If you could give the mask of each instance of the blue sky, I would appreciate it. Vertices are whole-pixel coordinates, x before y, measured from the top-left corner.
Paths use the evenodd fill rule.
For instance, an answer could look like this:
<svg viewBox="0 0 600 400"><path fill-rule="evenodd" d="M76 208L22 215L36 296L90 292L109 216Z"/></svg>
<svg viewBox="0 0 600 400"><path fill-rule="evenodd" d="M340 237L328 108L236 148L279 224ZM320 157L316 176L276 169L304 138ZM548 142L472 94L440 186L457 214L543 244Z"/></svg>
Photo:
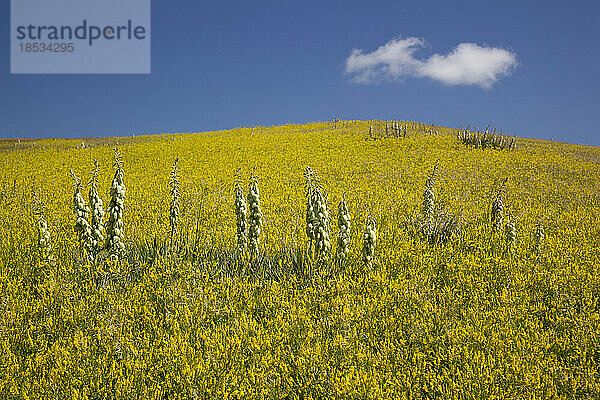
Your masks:
<svg viewBox="0 0 600 400"><path fill-rule="evenodd" d="M349 1L172 2L152 0L152 73L148 75L50 75L10 75L9 41L10 17L8 0L0 3L3 33L0 37L0 137L74 137L207 131L253 125L326 120L339 116L350 119L408 119L450 126L465 124L492 125L525 137L549 138L574 143L600 145L600 50L599 5L592 1L573 2L553 1L453 2ZM493 48L514 56L514 64L490 84L449 84L434 73L419 72L435 54L443 59L462 43L474 43L479 48ZM368 56L387 43L408 38L420 40L411 56L421 69L406 69L406 64L400 64L401 73L386 73L388 66L370 58L374 79L355 79L366 70L344 73L353 48Z"/></svg>

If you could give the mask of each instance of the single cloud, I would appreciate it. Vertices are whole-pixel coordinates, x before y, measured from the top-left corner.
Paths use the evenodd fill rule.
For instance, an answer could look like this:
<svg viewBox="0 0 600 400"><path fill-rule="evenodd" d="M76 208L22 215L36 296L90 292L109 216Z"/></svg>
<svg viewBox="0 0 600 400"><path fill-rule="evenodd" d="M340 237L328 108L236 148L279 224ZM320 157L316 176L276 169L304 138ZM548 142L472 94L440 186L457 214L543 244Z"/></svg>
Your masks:
<svg viewBox="0 0 600 400"><path fill-rule="evenodd" d="M427 77L441 82L447 85L477 85L484 88L491 88L500 77L510 75L517 64L516 54L505 49L482 46L472 43L461 43L448 54L444 55L435 54L424 61L415 58L415 52L424 47L425 43L422 39L410 37L391 40L373 52L365 53L359 49L353 49L346 61L345 73L353 75L351 81L357 83L372 83L382 81L398 81L408 77Z"/></svg>
<svg viewBox="0 0 600 400"><path fill-rule="evenodd" d="M370 53L364 54L362 50L357 49L353 49L346 61L346 67L345 72L349 74L354 74L352 81L358 83L369 83L381 80L398 80L405 76L414 74L422 63L414 57L414 52L424 45L424 40L417 38L411 37L404 39L395 39L381 46L376 50Z"/></svg>
<svg viewBox="0 0 600 400"><path fill-rule="evenodd" d="M509 75L517 63L515 54L507 50L501 48L481 47L474 43L460 43L449 55L433 55L426 61L418 71L418 76L425 76L442 82L448 85L478 85L485 88L490 88L500 77Z"/></svg>

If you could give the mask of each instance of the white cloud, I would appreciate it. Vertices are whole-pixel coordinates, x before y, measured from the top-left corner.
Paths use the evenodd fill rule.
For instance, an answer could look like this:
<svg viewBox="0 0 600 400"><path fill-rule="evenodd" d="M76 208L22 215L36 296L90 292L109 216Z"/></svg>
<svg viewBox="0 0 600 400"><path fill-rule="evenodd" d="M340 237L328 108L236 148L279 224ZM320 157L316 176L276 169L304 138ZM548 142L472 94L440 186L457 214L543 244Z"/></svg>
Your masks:
<svg viewBox="0 0 600 400"><path fill-rule="evenodd" d="M414 53L418 48L423 46L424 42L420 39L412 37L404 39L395 39L381 46L376 50L370 53L364 54L362 50L357 49L353 49L350 55L346 61L346 67L345 72L349 74L354 74L353 81L359 83L367 83L377 81L381 79L388 80L397 80L404 76L413 74L421 65L422 63L414 57Z"/></svg>
<svg viewBox="0 0 600 400"><path fill-rule="evenodd" d="M449 85L478 85L488 89L497 81L499 77L509 75L516 64L516 58L515 54L504 49L479 46L473 43L460 43L449 55L440 55L436 54L429 58L418 71L418 76L426 76Z"/></svg>
<svg viewBox="0 0 600 400"><path fill-rule="evenodd" d="M517 64L515 53L499 48L480 46L474 43L461 43L446 55L435 54L424 61L418 59L414 55L416 51L424 47L425 43L422 39L411 37L392 40L370 53L365 53L359 49L353 49L346 61L345 73L352 75L351 82L360 83L371 83L381 81L397 81L407 77L427 77L441 82L447 85L478 85L484 88L490 88L500 77L509 75Z"/></svg>

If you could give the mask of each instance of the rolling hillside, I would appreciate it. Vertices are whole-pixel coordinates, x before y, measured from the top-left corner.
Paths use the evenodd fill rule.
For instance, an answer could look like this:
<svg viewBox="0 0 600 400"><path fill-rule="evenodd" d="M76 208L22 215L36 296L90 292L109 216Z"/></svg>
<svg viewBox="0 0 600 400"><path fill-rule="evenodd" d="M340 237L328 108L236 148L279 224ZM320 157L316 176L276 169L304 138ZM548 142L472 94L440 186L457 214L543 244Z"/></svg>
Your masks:
<svg viewBox="0 0 600 400"><path fill-rule="evenodd" d="M0 398L421 398L596 398L600 396L600 148L520 138L512 149L481 148L458 139L464 131L404 121L337 121L210 132L120 138L0 141L0 341ZM92 225L88 200L94 160L98 162L98 191L105 213L100 227L115 217L124 250L93 248L88 239L75 231L74 182L70 170L81 180L82 218ZM237 179L243 202L260 207L257 253L239 248L239 226L252 226L248 213L236 213L234 190ZM339 253L339 203L344 198L350 223L346 258ZM308 218L314 230L307 229L307 209L316 205L307 198L307 165L314 172L312 189L324 199ZM172 170L178 157L177 200L172 199ZM255 176L259 196L247 198L251 173ZM103 240L114 234L115 225L100 232ZM115 147L123 160L115 174ZM124 187L110 183L122 172ZM124 195L122 215L118 214L119 192Z"/></svg>

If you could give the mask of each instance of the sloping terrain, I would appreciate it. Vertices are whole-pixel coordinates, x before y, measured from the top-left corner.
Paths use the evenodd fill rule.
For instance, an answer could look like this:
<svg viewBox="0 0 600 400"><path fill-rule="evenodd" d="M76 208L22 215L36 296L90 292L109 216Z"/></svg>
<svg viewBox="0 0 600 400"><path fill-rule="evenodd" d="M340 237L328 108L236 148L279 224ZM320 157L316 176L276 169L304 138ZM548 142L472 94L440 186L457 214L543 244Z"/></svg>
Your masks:
<svg viewBox="0 0 600 400"><path fill-rule="evenodd" d="M0 146L0 342L0 393L2 398L354 398L461 398L600 397L600 152L599 148L520 138L512 150L465 145L458 130L408 122L338 121L200 133L100 139L1 141ZM99 165L98 190L109 222L115 146L121 154L125 198L121 233L126 250L114 258L108 250L90 251L74 230L74 183L69 170L82 180L81 194L86 204L95 158ZM260 195L261 225L257 255L237 250L234 184L238 179L246 201L251 172L255 174ZM328 211L320 221L329 225L329 253L322 256L308 252L306 166L317 174ZM341 261L337 254L338 204L344 197L350 218L348 256ZM177 234L172 234L170 172L179 157ZM366 261L363 248L367 221L374 221L374 259ZM47 233L40 221L46 222L51 244L38 239Z"/></svg>

